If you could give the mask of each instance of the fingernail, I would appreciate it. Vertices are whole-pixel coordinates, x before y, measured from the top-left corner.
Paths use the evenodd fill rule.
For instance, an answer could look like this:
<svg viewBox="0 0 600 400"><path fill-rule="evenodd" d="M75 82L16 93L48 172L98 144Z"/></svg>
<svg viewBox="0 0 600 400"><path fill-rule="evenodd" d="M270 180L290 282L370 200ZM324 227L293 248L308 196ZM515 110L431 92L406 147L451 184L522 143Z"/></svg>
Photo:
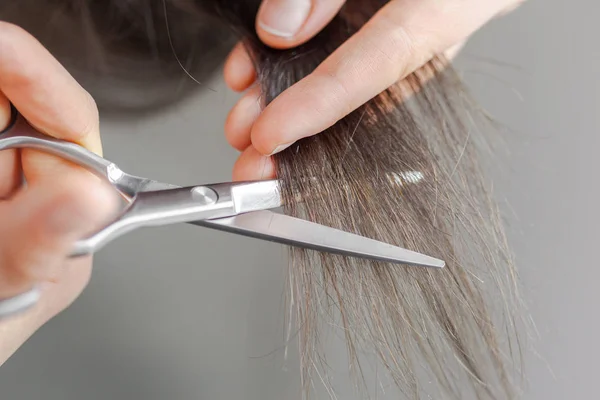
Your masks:
<svg viewBox="0 0 600 400"><path fill-rule="evenodd" d="M278 145L269 155L270 156L271 156L282 151L291 146L294 142L289 142L291 143L286 143Z"/></svg>
<svg viewBox="0 0 600 400"><path fill-rule="evenodd" d="M271 34L285 38L291 38L296 34L304 24L310 13L311 9L311 0L266 0L260 13L258 23L260 27Z"/></svg>

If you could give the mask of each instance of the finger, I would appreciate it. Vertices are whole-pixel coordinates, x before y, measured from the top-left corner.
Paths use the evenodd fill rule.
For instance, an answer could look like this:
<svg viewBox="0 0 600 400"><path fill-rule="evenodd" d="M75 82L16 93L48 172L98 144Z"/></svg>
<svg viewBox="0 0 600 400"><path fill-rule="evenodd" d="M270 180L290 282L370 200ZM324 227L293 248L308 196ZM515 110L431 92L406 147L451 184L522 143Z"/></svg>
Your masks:
<svg viewBox="0 0 600 400"><path fill-rule="evenodd" d="M95 151L100 151L100 143L96 128L98 117L96 106L90 96L52 55L32 36L17 26L4 22L0 22L0 88L31 124L46 134L81 144Z"/></svg>
<svg viewBox="0 0 600 400"><path fill-rule="evenodd" d="M520 7L525 1L526 0L513 0L510 4L501 10L498 16L504 16L511 13Z"/></svg>
<svg viewBox="0 0 600 400"><path fill-rule="evenodd" d="M233 169L233 181L256 180L263 180L275 178L275 166L271 157L269 157L262 155L254 149L254 147L250 146L242 153L236 162Z"/></svg>
<svg viewBox="0 0 600 400"><path fill-rule="evenodd" d="M262 108L261 103L260 88L256 85L244 95L234 106L229 113L225 123L225 135L227 140L230 145L240 151L244 150L251 144L250 135L253 124L260 114Z"/></svg>
<svg viewBox="0 0 600 400"><path fill-rule="evenodd" d="M323 29L334 17L345 2L345 0L264 0L257 15L256 27L258 36L266 44L272 47L282 49L294 47L307 41Z"/></svg>
<svg viewBox="0 0 600 400"><path fill-rule="evenodd" d="M98 111L92 98L36 39L19 27L0 21L0 89L30 123L43 133L80 144L97 153L101 153L101 144L99 134ZM40 176L64 170L60 167L67 162L44 154L29 150L22 152L24 170L28 180L36 180Z"/></svg>
<svg viewBox="0 0 600 400"><path fill-rule="evenodd" d="M383 7L360 31L341 46L312 73L282 93L263 111L253 127L251 136L253 145L261 154L272 154L285 148L298 139L321 132L428 61L434 56L466 37L494 15L501 7L497 4L497 11L489 2L456 0L444 2L436 0L396 0ZM494 0L490 3L501 3Z"/></svg>
<svg viewBox="0 0 600 400"><path fill-rule="evenodd" d="M233 91L240 92L244 91L253 84L256 78L256 72L253 64L245 48L242 43L238 43L230 53L224 65L224 81Z"/></svg>
<svg viewBox="0 0 600 400"><path fill-rule="evenodd" d="M4 199L10 196L10 195L20 183L20 168L17 150L2 150L0 153L0 200ZM11 121L11 111L8 99L0 92L0 132L5 129Z"/></svg>
<svg viewBox="0 0 600 400"><path fill-rule="evenodd" d="M111 217L117 208L117 198L112 189L102 181L92 179L85 171L75 170L70 179L56 182L46 181L22 190L16 194L12 200L0 204L0 238L0 298L7 297L23 292L37 282L56 278L75 241L97 229Z"/></svg>
<svg viewBox="0 0 600 400"><path fill-rule="evenodd" d="M461 42L447 49L444 54L445 56L448 60L454 60L462 50L466 44L466 40Z"/></svg>

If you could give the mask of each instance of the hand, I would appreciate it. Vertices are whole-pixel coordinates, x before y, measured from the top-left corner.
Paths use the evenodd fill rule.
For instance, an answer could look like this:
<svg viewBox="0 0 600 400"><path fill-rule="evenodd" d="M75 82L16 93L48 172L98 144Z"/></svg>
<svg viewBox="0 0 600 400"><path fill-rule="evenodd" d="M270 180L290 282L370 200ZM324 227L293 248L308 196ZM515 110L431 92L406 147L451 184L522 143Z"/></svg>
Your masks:
<svg viewBox="0 0 600 400"><path fill-rule="evenodd" d="M524 0L391 0L358 32L321 64L314 72L285 91L262 111L258 102L259 90L254 86L242 97L229 114L225 129L227 139L232 146L243 152L234 167L234 178L239 180L271 178L274 174L274 166L268 156L284 149L299 139L321 132L389 87L416 70L438 54L456 51L469 36L488 21L517 7ZM266 44L276 48L290 48L307 41L328 24L346 0L264 0L259 12L256 23L258 35ZM254 84L255 72L248 56L239 44L231 53L225 66L225 80L234 91L245 91Z"/></svg>
<svg viewBox="0 0 600 400"><path fill-rule="evenodd" d="M68 306L81 292L88 280L91 269L91 257L74 260L66 260L74 242L106 223L118 207L117 197L110 187L88 172L67 162L33 150L0 150L0 299L10 297L30 289L35 284L39 284L42 291L40 304L24 314L0 321L0 365L41 325ZM49 135L78 143L99 154L101 150L97 109L90 96L45 49L39 42L18 27L0 21L0 131L6 128L10 119L10 102L40 131ZM28 182L27 188L20 185L22 173Z"/></svg>

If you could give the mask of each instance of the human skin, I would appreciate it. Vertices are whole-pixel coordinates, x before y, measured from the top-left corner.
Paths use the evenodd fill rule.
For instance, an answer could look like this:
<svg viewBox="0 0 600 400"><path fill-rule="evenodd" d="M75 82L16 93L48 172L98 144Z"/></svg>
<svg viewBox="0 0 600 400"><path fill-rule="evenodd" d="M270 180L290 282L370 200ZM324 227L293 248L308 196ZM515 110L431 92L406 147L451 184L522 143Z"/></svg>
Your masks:
<svg viewBox="0 0 600 400"><path fill-rule="evenodd" d="M108 185L90 173L65 161L37 151L24 149L20 151L6 150L0 152L0 299L10 297L39 284L42 292L40 302L32 309L20 315L0 321L0 366L42 325L70 305L85 287L90 276L92 261L91 256L69 261L67 257L75 241L99 228L117 213L118 197ZM19 27L0 21L0 132L10 123L10 102L38 130L51 136L77 143L96 153L101 155L101 144L97 109L90 95L82 88L38 41ZM27 188L20 185L22 174L27 179Z"/></svg>
<svg viewBox="0 0 600 400"><path fill-rule="evenodd" d="M366 102L416 70L438 54L445 54L451 58L460 49L467 38L490 20L516 9L524 0L391 0L355 35L332 54L312 73L285 91L265 108L260 103L260 92L255 83L255 73L251 60L240 43L230 53L224 69L225 81L232 90L245 93L229 113L225 126L225 134L229 143L242 153L234 166L233 177L238 180L268 179L274 177L275 169L270 156L285 149L299 139L320 133ZM257 16L256 27L258 35L266 45L282 49L294 47L312 38L330 21L344 4L346 0L264 0Z"/></svg>

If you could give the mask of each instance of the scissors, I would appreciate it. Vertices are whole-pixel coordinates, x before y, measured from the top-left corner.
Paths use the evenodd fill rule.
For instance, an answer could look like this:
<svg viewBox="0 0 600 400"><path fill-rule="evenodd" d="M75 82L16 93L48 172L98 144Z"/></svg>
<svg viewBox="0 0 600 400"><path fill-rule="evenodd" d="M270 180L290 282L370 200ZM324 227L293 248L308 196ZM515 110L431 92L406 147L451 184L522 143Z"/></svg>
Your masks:
<svg viewBox="0 0 600 400"><path fill-rule="evenodd" d="M444 268L444 261L422 254L358 235L272 211L283 206L279 180L232 182L182 187L128 174L121 170L117 165L74 143L56 139L36 131L13 106L13 117L8 128L0 132L0 150L16 148L30 148L46 152L70 161L107 180L125 200L127 204L117 218L94 234L75 243L70 257L77 257L93 254L115 239L138 228L179 223L188 223L278 243L348 256L416 266ZM25 311L37 303L41 292L35 287L28 291L13 297L0 300L0 319Z"/></svg>

